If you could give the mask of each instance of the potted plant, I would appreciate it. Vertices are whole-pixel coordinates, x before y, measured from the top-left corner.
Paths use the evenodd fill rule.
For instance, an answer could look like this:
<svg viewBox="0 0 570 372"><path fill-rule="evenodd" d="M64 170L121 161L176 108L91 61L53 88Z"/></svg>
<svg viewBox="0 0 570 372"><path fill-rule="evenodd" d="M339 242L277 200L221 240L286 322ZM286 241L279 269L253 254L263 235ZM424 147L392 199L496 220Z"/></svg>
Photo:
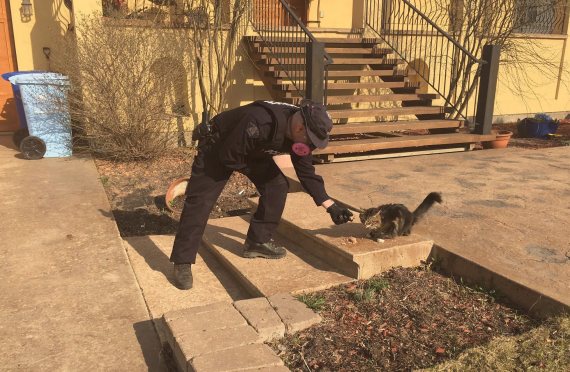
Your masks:
<svg viewBox="0 0 570 372"><path fill-rule="evenodd" d="M483 148L488 149L497 149L506 148L510 139L513 134L513 132L505 130L501 130L497 131L491 131L496 136L494 140L482 142Z"/></svg>

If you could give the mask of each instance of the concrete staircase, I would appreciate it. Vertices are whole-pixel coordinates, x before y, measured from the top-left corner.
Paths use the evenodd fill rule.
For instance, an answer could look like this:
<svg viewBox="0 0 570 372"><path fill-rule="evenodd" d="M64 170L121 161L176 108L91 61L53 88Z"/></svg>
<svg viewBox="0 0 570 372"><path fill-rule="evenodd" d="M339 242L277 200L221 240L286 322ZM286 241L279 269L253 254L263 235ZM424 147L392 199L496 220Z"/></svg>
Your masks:
<svg viewBox="0 0 570 372"><path fill-rule="evenodd" d="M240 257L249 224L249 216L244 216L210 220L204 236L205 247L211 251L242 283L253 296L270 296L280 292L295 293L308 292L323 289L356 279L365 279L396 266L412 267L418 265L429 256L433 245L431 240L417 235L413 235L379 243L366 238L367 232L361 224L356 222L338 226L334 225L322 207L315 206L311 198L306 193L291 193L288 197L287 204L275 240L289 251L287 256L281 260L248 259ZM256 206L257 200L251 199L252 204Z"/></svg>
<svg viewBox="0 0 570 372"><path fill-rule="evenodd" d="M360 159L386 157L382 155L404 152L409 155L411 151L433 152L448 152L450 148L460 151L469 150L474 143L495 138L489 135L483 136L469 133L462 120L445 118L448 108L443 106L443 101L438 94L430 93L427 84L404 61L396 57L393 50L384 46L380 39L357 37L317 37L325 46L325 50L333 59L333 64L329 66L326 83L327 107L335 125L331 133L332 142L326 149L314 151L314 155L326 162L339 161L348 156L354 161L354 154L358 154ZM258 36L247 36L246 43L252 60L255 64L261 78L274 100L297 104L305 91L299 91L290 78L292 74L297 78L304 79L306 66L305 55L306 51L303 44L293 46L289 40L274 38L263 40Z"/></svg>

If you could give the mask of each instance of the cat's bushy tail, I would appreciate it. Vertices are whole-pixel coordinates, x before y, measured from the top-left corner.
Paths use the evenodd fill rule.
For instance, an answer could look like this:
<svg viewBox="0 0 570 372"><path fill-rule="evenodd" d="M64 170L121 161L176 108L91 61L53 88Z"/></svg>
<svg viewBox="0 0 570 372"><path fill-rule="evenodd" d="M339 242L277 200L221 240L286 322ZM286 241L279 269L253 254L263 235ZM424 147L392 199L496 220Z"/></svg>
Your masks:
<svg viewBox="0 0 570 372"><path fill-rule="evenodd" d="M415 222L419 220L433 205L435 203L442 203L442 201L441 194L437 192L432 192L427 195L427 196L423 201L416 209L413 213L415 218Z"/></svg>

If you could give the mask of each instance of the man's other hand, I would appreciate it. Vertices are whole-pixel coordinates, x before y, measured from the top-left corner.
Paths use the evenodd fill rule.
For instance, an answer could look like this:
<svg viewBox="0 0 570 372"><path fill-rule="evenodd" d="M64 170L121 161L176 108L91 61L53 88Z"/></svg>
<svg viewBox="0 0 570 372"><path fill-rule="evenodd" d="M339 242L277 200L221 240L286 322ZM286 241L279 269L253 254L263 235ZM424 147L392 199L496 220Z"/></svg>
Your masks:
<svg viewBox="0 0 570 372"><path fill-rule="evenodd" d="M347 221L352 221L352 217L353 215L350 211L349 209L340 206L335 203L334 203L325 210L331 215L331 217L332 221L337 225L343 224L349 222Z"/></svg>

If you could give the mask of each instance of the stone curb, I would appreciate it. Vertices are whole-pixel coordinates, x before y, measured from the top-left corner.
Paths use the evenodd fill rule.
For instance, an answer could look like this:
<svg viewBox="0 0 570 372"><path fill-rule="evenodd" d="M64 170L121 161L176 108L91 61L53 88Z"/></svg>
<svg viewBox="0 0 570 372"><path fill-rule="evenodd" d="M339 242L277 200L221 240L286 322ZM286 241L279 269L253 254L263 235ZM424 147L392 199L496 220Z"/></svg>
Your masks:
<svg viewBox="0 0 570 372"><path fill-rule="evenodd" d="M300 331L320 322L321 318L318 314L314 312L301 302L297 300L290 294L276 294L268 298L268 300L281 319L285 326L287 334L292 334Z"/></svg>
<svg viewBox="0 0 570 372"><path fill-rule="evenodd" d="M255 298L233 302L235 307L253 328L257 331L264 341L269 341L273 339L283 337L285 333L285 326L279 316L265 297L258 298Z"/></svg>
<svg viewBox="0 0 570 372"><path fill-rule="evenodd" d="M322 320L319 316L288 293L275 295L269 298L261 297L227 303L222 302L165 313L162 318L166 329L166 339L172 349L179 370L186 372L202 372L248 370L287 371L282 361L264 342L283 337L285 333L291 334L312 326Z"/></svg>

